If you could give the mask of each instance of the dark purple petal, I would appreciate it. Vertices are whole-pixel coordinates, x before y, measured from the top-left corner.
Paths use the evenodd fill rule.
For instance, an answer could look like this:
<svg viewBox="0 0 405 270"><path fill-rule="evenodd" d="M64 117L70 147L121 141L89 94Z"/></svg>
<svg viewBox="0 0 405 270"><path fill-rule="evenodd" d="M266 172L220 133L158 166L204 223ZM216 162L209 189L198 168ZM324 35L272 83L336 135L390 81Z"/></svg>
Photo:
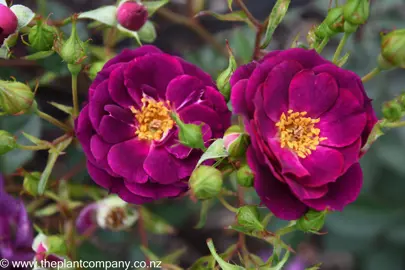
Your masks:
<svg viewBox="0 0 405 270"><path fill-rule="evenodd" d="M95 227L96 226L95 217L97 210L98 204L96 203L91 203L86 206L81 210L79 215L76 220L76 227L79 233L82 234L91 228Z"/></svg>
<svg viewBox="0 0 405 270"><path fill-rule="evenodd" d="M109 104L113 104L113 102L109 94L108 89L108 81L104 81L98 86L89 102L89 114L90 120L94 128L94 129L98 130L102 117L108 113L104 110L105 105Z"/></svg>
<svg viewBox="0 0 405 270"><path fill-rule="evenodd" d="M135 122L135 117L133 113L132 113L130 109L125 109L116 105L106 105L104 108L104 110L110 114L114 119L121 121L127 124L133 125Z"/></svg>
<svg viewBox="0 0 405 270"><path fill-rule="evenodd" d="M248 81L249 80L245 79L239 81L233 86L231 94L231 102L234 114L241 114L247 116L249 111L247 106L247 102L245 96L246 89L247 87Z"/></svg>
<svg viewBox="0 0 405 270"><path fill-rule="evenodd" d="M110 190L113 185L118 181L122 181L118 178L115 178L110 175L105 171L99 168L94 165L89 161L87 161L87 167L89 175L90 175L94 182L95 182L102 187L106 188L106 189Z"/></svg>
<svg viewBox="0 0 405 270"><path fill-rule="evenodd" d="M360 192L363 181L363 177L361 168L359 164L360 163L356 163L348 169L346 173L336 180L336 182L328 184L328 193L323 197L319 199L305 200L305 204L314 209L320 211L327 209L333 210L342 211L345 206L355 201L358 196Z"/></svg>
<svg viewBox="0 0 405 270"><path fill-rule="evenodd" d="M177 185L164 185L157 183L150 183L140 184L124 182L129 191L136 195L144 197L153 199L155 200L164 198L175 197L187 190L187 185L175 186Z"/></svg>
<svg viewBox="0 0 405 270"><path fill-rule="evenodd" d="M177 77L171 81L167 87L166 98L177 110L187 105L197 102L202 96L204 92L205 88L201 80L191 76L187 75L183 75Z"/></svg>
<svg viewBox="0 0 405 270"><path fill-rule="evenodd" d="M136 204L142 204L147 203L153 201L153 199L140 196L137 195L133 193L127 188L123 182L114 186L111 192L118 195L121 199L129 203Z"/></svg>
<svg viewBox="0 0 405 270"><path fill-rule="evenodd" d="M159 54L163 53L161 50L154 46L150 45L145 45L143 46L133 50L128 49L124 49L122 52L112 59L107 62L104 66L104 69L107 68L112 65L119 63L124 63L129 62L134 59L148 54Z"/></svg>
<svg viewBox="0 0 405 270"><path fill-rule="evenodd" d="M262 99L261 91L263 89L259 90L257 96L256 94L255 101L256 109L254 114L254 118L257 126L260 131L262 137L266 140L273 139L277 134L278 130L275 123L267 116L264 110L263 97Z"/></svg>
<svg viewBox="0 0 405 270"><path fill-rule="evenodd" d="M136 126L128 124L118 120L111 116L107 115L102 118L98 131L99 135L107 142L113 144L119 143L132 138L135 137Z"/></svg>
<svg viewBox="0 0 405 270"><path fill-rule="evenodd" d="M276 55L276 59L277 58L285 60L291 60L299 62L304 68L305 69L310 69L320 65L327 64L331 63L330 62L323 58L314 50L310 50L299 48L293 48L287 50L281 51Z"/></svg>
<svg viewBox="0 0 405 270"><path fill-rule="evenodd" d="M151 178L158 183L168 185L166 184L171 184L176 182L180 180L178 173L179 167L175 160L175 158L167 152L167 150L163 147L156 147L151 150L144 163L143 166L144 169Z"/></svg>
<svg viewBox="0 0 405 270"><path fill-rule="evenodd" d="M94 131L93 130L90 120L89 115L89 105L86 105L81 111L75 123L75 128L76 136L78 139L88 160L89 160L95 163L95 160L91 151L90 146L90 141Z"/></svg>
<svg viewBox="0 0 405 270"><path fill-rule="evenodd" d="M150 146L148 142L141 141L137 139L132 139L127 141L117 144L113 146L108 154L108 163L114 172L130 182L140 183L144 183L148 181L148 176L145 171L143 167L145 160L149 153Z"/></svg>
<svg viewBox="0 0 405 270"><path fill-rule="evenodd" d="M215 85L210 75L202 70L198 67L193 64L190 63L185 61L181 58L179 57L175 57L177 60L181 65L184 71L184 74L190 75L197 78L201 80L205 85L215 87Z"/></svg>
<svg viewBox="0 0 405 270"><path fill-rule="evenodd" d="M327 192L328 190L327 186L325 185L317 187L311 187L303 185L297 181L293 179L286 178L286 182L290 188L297 198L299 198L301 201L307 199L315 199L323 197Z"/></svg>
<svg viewBox="0 0 405 270"><path fill-rule="evenodd" d="M90 148L93 155L97 161L99 161L105 159L109 151L112 146L111 144L107 143L98 135L93 135L90 142Z"/></svg>
<svg viewBox="0 0 405 270"><path fill-rule="evenodd" d="M249 78L258 64L257 62L252 62L245 65L243 65L237 68L230 79L230 83L231 87L234 87L239 81L244 80Z"/></svg>
<svg viewBox="0 0 405 270"><path fill-rule="evenodd" d="M269 118L275 122L278 122L280 117L282 113L288 111L288 100L289 88L291 81L298 72L302 70L302 66L298 62L292 61L284 61L279 64L275 66L269 74L263 86L264 109Z"/></svg>
<svg viewBox="0 0 405 270"><path fill-rule="evenodd" d="M375 112L372 107L371 105L371 101L368 101L368 104L366 104L366 108L367 120L365 128L361 136L362 141L361 146L362 148L366 143L368 138L375 124L377 123L378 119ZM366 152L362 152L362 155L366 154L364 153Z"/></svg>
<svg viewBox="0 0 405 270"><path fill-rule="evenodd" d="M296 112L307 112L309 117L314 118L318 118L323 113L331 108L335 103L338 97L339 91L337 84L333 77L326 73L321 73L315 76L312 70L305 70L300 72L292 79L289 90L289 108Z"/></svg>
<svg viewBox="0 0 405 270"><path fill-rule="evenodd" d="M344 159L344 167L343 172L344 172L355 163L357 162L359 158L359 154L361 147L361 140L360 138L357 140L352 144L348 146L341 148L336 149L343 155Z"/></svg>
<svg viewBox="0 0 405 270"><path fill-rule="evenodd" d="M318 125L321 137L325 137L328 138L320 143L323 145L337 147L343 147L352 144L359 138L365 127L366 123L366 115L357 100L352 93L344 89L340 89L340 94L335 104L331 109L320 116L320 122Z"/></svg>
<svg viewBox="0 0 405 270"><path fill-rule="evenodd" d="M29 219L28 214L22 201L19 201L19 210L16 217L17 219L17 232L15 235L15 247L18 248L30 248L33 240L33 232L32 225Z"/></svg>
<svg viewBox="0 0 405 270"><path fill-rule="evenodd" d="M213 133L213 137L218 137L222 135L226 127L224 127L222 122L217 112L210 108L199 104L192 104L182 110L179 114L183 122L188 123L201 122L209 125Z"/></svg>
<svg viewBox="0 0 405 270"><path fill-rule="evenodd" d="M294 220L300 218L308 209L308 207L297 199L292 193L288 185L278 181L266 167L260 166L250 146L247 152L248 165L251 167L255 175L254 186L263 203L268 207L273 214L279 218L286 220Z"/></svg>
<svg viewBox="0 0 405 270"><path fill-rule="evenodd" d="M121 107L128 108L132 106L136 106L137 104L131 97L129 94L124 82L125 82L124 77L124 71L126 67L127 69L128 64L122 64L111 72L111 73L108 84L108 90L111 97L113 101L120 105Z"/></svg>

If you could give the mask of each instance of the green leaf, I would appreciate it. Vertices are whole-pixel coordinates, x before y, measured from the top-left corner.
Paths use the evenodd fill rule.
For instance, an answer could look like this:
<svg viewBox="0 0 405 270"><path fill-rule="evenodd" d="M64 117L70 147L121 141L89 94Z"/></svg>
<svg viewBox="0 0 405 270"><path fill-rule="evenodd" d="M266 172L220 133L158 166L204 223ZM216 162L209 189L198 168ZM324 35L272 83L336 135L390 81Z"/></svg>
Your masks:
<svg viewBox="0 0 405 270"><path fill-rule="evenodd" d="M156 30L155 27L152 22L148 20L142 27L143 28L139 29L138 34L140 40L145 42L148 43L153 43L155 40L157 36Z"/></svg>
<svg viewBox="0 0 405 270"><path fill-rule="evenodd" d="M287 250L283 258L276 266L269 268L269 270L282 270L287 262L290 255L290 252L288 251Z"/></svg>
<svg viewBox="0 0 405 270"><path fill-rule="evenodd" d="M53 145L50 142L42 140L36 137L31 135L24 132L22 132L23 136L33 143L37 145L46 145L50 147Z"/></svg>
<svg viewBox="0 0 405 270"><path fill-rule="evenodd" d="M230 155L229 154L226 150L223 139L217 139L216 141L211 144L201 157L198 162L196 167L200 166L204 161L211 159L222 158L227 157Z"/></svg>
<svg viewBox="0 0 405 270"><path fill-rule="evenodd" d="M47 184L50 176L52 172L54 166L59 156L69 145L72 141L72 137L70 137L70 138L60 143L54 148L49 150L49 154L47 164L41 176L41 178L38 187L38 193L39 195L43 195L46 189Z"/></svg>
<svg viewBox="0 0 405 270"><path fill-rule="evenodd" d="M72 115L73 111L73 108L70 106L68 106L54 102L47 102L50 104L60 110L70 115Z"/></svg>
<svg viewBox="0 0 405 270"><path fill-rule="evenodd" d="M169 0L163 0L159 1L145 1L142 3L146 8L148 11L149 17L151 17L158 9L162 7L168 3L169 3Z"/></svg>
<svg viewBox="0 0 405 270"><path fill-rule="evenodd" d="M233 0L227 0L228 6L228 7L232 12L232 8Z"/></svg>
<svg viewBox="0 0 405 270"><path fill-rule="evenodd" d="M199 229L203 228L205 224L207 219L208 211L212 205L212 201L210 200L204 200L206 201L202 201L200 214L200 218L198 224L193 228L198 229Z"/></svg>
<svg viewBox="0 0 405 270"><path fill-rule="evenodd" d="M4 116L0 118L0 128L5 129L15 136L18 136L17 143L23 145L29 143L29 142L24 136L20 136L22 132L29 132L31 136L40 137L42 123L39 117L33 114L32 115L10 116ZM0 171L5 174L13 173L18 168L31 159L34 155L34 151L27 151L19 149L14 149L16 150L11 151L4 155L0 156Z"/></svg>
<svg viewBox="0 0 405 270"><path fill-rule="evenodd" d="M35 211L35 212L34 216L39 217L44 217L51 216L59 212L60 211L60 207L59 209L58 204L54 203L54 204L47 205L47 206L39 210Z"/></svg>
<svg viewBox="0 0 405 270"><path fill-rule="evenodd" d="M207 242L208 247L212 255L215 259L221 268L221 269L226 270L244 270L244 268L240 266L235 265L225 262L217 253L214 246L212 239L208 239Z"/></svg>
<svg viewBox="0 0 405 270"><path fill-rule="evenodd" d="M10 8L16 16L18 19L18 26L17 30L19 30L24 27L28 25L35 16L35 14L32 10L25 6L21 5L14 5L10 7Z"/></svg>
<svg viewBox="0 0 405 270"><path fill-rule="evenodd" d="M24 57L22 58L29 60L35 60L44 59L54 54L54 51L50 50L52 51L41 51Z"/></svg>
<svg viewBox="0 0 405 270"><path fill-rule="evenodd" d="M210 270L214 269L216 260L211 256L205 256L200 258L196 261L194 263L190 268L189 270Z"/></svg>
<svg viewBox="0 0 405 270"><path fill-rule="evenodd" d="M127 36L135 38L135 39L140 47L141 45L142 47L142 43L139 36L138 32L129 30L125 28L120 25L119 26L118 24L117 29L126 34L127 34Z"/></svg>
<svg viewBox="0 0 405 270"><path fill-rule="evenodd" d="M348 60L350 56L350 52L347 52L342 58L337 61L336 65L340 67L341 67L346 64L346 63Z"/></svg>
<svg viewBox="0 0 405 270"><path fill-rule="evenodd" d="M41 173L39 172L34 172L30 173L26 173L24 176L23 187L26 192L33 196L37 196L38 187L40 176L41 178Z"/></svg>
<svg viewBox="0 0 405 270"><path fill-rule="evenodd" d="M170 264L174 264L178 263L179 259L186 253L187 249L188 248L184 248L186 247L179 249L169 254L164 257L161 258L161 261L164 263Z"/></svg>
<svg viewBox="0 0 405 270"><path fill-rule="evenodd" d="M210 15L214 17L219 20L223 21L242 22L243 22L247 23L250 27L254 28L254 26L247 16L245 12L243 11L237 11L230 13L224 14L220 14L210 11L202 11L196 16Z"/></svg>
<svg viewBox="0 0 405 270"><path fill-rule="evenodd" d="M275 30L282 21L284 17L287 12L291 0L277 0L277 1L272 10L270 16L269 14L269 19L267 28L264 40L262 43L261 48L263 49L265 48L269 45Z"/></svg>
<svg viewBox="0 0 405 270"><path fill-rule="evenodd" d="M111 26L115 26L117 24L116 17L116 6L112 5L108 5L110 6L105 6L92 10L82 13L79 15L79 19L85 19L83 18L95 20L107 25Z"/></svg>

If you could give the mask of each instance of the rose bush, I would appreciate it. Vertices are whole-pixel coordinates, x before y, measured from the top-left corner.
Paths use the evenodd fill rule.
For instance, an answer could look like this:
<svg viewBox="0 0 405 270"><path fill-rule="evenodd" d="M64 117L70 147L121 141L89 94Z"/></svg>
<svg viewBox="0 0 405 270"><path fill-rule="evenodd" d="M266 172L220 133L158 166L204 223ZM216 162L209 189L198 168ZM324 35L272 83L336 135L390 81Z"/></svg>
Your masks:
<svg viewBox="0 0 405 270"><path fill-rule="evenodd" d="M320 211L325 209L339 210L356 199L362 186L362 172L358 161L362 154L360 150L365 143L377 119L371 105L371 101L365 93L361 80L355 73L338 67L320 56L313 50L296 48L283 51L274 51L265 56L260 62L253 62L237 69L231 79L232 92L231 99L234 112L243 115L247 131L251 137L252 144L247 152L248 162L255 175L254 186L263 203L279 218L290 220L299 218L310 208Z"/></svg>
<svg viewBox="0 0 405 270"><path fill-rule="evenodd" d="M207 147L212 138L221 138L230 123L230 114L224 98L218 91L209 75L178 57L165 54L154 46L144 46L134 50L125 50L107 63L97 76L89 90L89 102L82 110L76 122L76 133L88 159L87 167L90 175L96 183L121 197L125 201L138 204L162 198L178 196L188 189L188 179L203 151L186 147L179 143L177 126L171 116L173 111L186 123L202 124L203 137Z"/></svg>

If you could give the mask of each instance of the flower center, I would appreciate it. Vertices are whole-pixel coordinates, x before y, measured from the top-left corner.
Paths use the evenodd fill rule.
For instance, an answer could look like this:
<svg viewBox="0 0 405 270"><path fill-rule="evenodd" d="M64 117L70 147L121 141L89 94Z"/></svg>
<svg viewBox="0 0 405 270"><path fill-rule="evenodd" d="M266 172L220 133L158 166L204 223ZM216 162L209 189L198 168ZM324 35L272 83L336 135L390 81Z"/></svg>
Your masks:
<svg viewBox="0 0 405 270"><path fill-rule="evenodd" d="M131 110L134 114L138 122L138 127L135 133L140 140L159 140L174 126L174 122L170 115L170 111L167 105L169 104L161 101L157 102L155 100L146 98L142 98L143 105L141 111L137 110L133 107L131 107Z"/></svg>
<svg viewBox="0 0 405 270"><path fill-rule="evenodd" d="M308 117L304 117L308 112L294 112L293 110L289 110L287 114L282 113L279 122L275 123L278 128L281 146L283 148L287 147L295 152L299 157L304 158L311 154L312 150L316 150L316 148L320 142L326 140L326 137L319 137L320 129L314 126L320 121L320 118L314 119Z"/></svg>
<svg viewBox="0 0 405 270"><path fill-rule="evenodd" d="M112 230L116 230L120 228L120 227L124 225L124 221L127 217L127 215L124 209L120 207L116 207L112 209L111 209L106 218L106 227Z"/></svg>

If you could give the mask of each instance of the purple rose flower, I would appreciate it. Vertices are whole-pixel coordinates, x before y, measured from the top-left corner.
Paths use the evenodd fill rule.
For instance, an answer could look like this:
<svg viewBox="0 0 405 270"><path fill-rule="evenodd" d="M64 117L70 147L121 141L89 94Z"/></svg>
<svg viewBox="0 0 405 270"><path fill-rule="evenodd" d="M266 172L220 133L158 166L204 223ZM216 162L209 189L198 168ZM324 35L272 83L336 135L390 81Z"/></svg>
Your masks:
<svg viewBox="0 0 405 270"><path fill-rule="evenodd" d="M178 138L178 129L170 114L176 112L185 123L203 124L204 141L208 144L214 138L222 137L226 128L230 125L230 114L224 98L215 87L210 76L195 66L179 58L164 53L152 46L144 46L134 50L125 50L107 63L97 76L89 90L89 102L82 110L75 126L78 138L88 159L88 172L96 183L121 197L124 201L140 204L163 198L179 196L188 189L188 179L202 154L200 150L188 148L180 144Z"/></svg>
<svg viewBox="0 0 405 270"><path fill-rule="evenodd" d="M0 175L0 259L6 259L10 261L31 261L34 257L34 253L31 248L33 240L33 233L31 223L29 220L25 207L22 201L18 200L7 194L3 188L3 179Z"/></svg>
<svg viewBox="0 0 405 270"><path fill-rule="evenodd" d="M314 51L296 48L283 51L275 51L268 54L259 62L253 62L238 69L231 79L232 93L231 100L235 112L244 115L247 130L251 137L252 144L247 153L248 162L255 174L255 188L262 201L277 217L288 220L298 219L310 208L320 211L325 209L340 210L357 198L362 185L362 172L358 161L361 155L360 150L365 143L377 119L359 77L351 71L344 70L324 59Z"/></svg>

